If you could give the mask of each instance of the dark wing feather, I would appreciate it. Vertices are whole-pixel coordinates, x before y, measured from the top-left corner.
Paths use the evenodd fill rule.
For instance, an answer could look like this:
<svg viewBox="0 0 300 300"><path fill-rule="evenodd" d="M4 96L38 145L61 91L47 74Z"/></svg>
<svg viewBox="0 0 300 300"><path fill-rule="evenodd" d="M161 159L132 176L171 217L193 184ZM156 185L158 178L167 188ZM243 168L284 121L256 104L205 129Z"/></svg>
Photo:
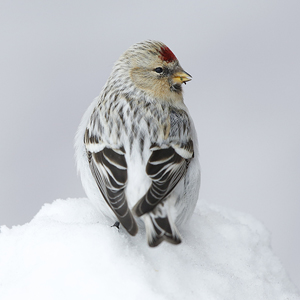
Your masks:
<svg viewBox="0 0 300 300"><path fill-rule="evenodd" d="M146 167L146 172L152 180L152 184L147 192L137 203L134 207L133 210L138 217L153 210L159 202L160 203L172 191L183 176L186 172L188 165L190 159L186 159L177 154L173 147L165 149L155 149L150 157Z"/></svg>
<svg viewBox="0 0 300 300"><path fill-rule="evenodd" d="M135 235L138 231L138 227L128 206L127 200L124 192L127 182L127 165L125 157L121 150L117 152L112 149L104 148L103 150L95 153L88 152L89 165L94 178L104 198L115 214L120 222L131 235Z"/></svg>

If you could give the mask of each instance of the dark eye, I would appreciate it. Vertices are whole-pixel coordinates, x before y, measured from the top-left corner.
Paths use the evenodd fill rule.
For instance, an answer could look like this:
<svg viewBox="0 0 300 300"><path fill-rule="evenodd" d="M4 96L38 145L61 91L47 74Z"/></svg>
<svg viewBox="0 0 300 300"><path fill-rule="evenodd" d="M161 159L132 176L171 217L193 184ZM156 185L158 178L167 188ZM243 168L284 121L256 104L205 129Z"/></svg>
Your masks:
<svg viewBox="0 0 300 300"><path fill-rule="evenodd" d="M163 71L164 70L160 67L158 67L153 70L158 73L162 73Z"/></svg>

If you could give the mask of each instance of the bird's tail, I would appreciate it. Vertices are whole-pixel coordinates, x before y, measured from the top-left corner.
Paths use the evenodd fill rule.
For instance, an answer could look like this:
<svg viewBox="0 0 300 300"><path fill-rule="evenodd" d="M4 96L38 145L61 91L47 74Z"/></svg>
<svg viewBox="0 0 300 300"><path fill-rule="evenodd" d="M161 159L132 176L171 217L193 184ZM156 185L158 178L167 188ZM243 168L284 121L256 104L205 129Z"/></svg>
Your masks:
<svg viewBox="0 0 300 300"><path fill-rule="evenodd" d="M143 218L145 223L147 239L150 247L155 247L159 245L162 241L166 241L173 244L177 244L181 243L181 237L177 229L175 224L169 220L168 215L155 214L155 212L149 212L151 213L144 214Z"/></svg>

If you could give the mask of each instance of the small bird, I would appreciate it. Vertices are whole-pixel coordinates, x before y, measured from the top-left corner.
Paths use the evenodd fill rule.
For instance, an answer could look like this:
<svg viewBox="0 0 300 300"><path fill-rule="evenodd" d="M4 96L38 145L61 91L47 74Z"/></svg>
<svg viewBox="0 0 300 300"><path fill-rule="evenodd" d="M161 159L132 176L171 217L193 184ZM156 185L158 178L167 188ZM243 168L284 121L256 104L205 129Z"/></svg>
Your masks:
<svg viewBox="0 0 300 300"><path fill-rule="evenodd" d="M163 42L149 40L132 45L116 62L110 75L99 96L92 103L82 118L76 137L75 143L77 167L87 196L98 209L113 222L120 223L131 236L136 235L139 227L145 225L147 240L150 247L154 247L165 241L178 245L182 239L177 227L189 219L196 205L200 186L200 171L198 159L197 138L192 120L183 100L182 85L191 80L191 75L184 71L175 55Z"/></svg>

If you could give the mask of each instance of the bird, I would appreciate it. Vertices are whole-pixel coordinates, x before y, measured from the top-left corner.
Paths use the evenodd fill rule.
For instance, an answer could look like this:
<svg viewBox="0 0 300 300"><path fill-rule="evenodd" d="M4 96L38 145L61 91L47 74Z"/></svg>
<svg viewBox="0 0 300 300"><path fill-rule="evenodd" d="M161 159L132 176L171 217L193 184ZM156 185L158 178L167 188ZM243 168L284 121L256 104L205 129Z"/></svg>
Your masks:
<svg viewBox="0 0 300 300"><path fill-rule="evenodd" d="M75 137L75 157L82 184L88 198L101 213L116 224L120 224L131 236L135 236L140 228L145 228L145 233L149 247L156 247L164 241L177 245L183 240L178 228L190 219L197 203L200 185L200 172L197 136L193 121L183 99L182 86L193 78L183 69L174 53L163 42L147 40L133 45L121 55L114 65L112 71L99 96L95 98L83 116Z"/></svg>

